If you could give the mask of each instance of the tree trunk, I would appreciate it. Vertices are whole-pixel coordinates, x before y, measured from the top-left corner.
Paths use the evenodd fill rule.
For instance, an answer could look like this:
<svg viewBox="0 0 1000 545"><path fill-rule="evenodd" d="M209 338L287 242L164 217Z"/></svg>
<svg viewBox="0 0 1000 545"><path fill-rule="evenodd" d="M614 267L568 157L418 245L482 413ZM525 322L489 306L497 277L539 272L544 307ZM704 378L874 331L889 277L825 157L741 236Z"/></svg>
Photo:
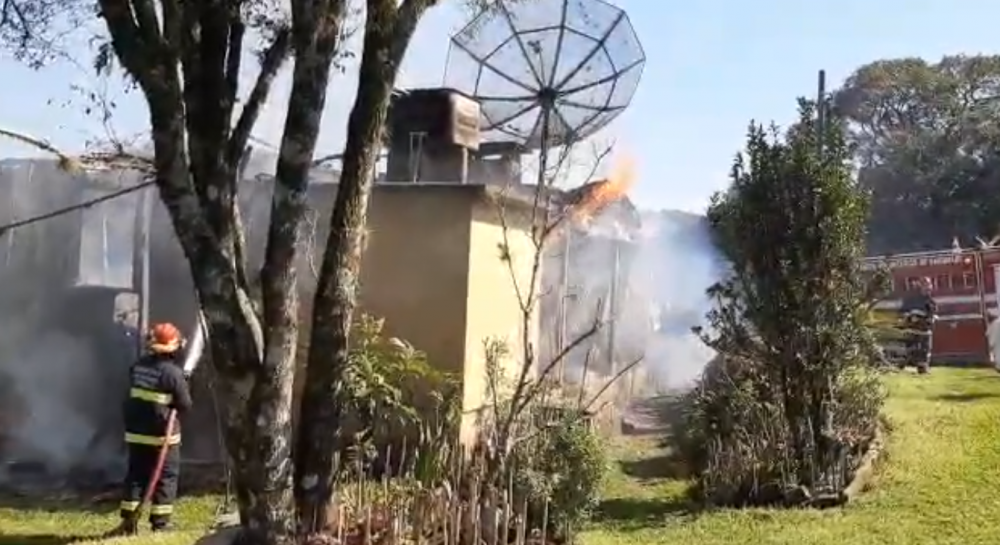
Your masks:
<svg viewBox="0 0 1000 545"><path fill-rule="evenodd" d="M212 361L222 379L219 384L226 420L224 433L228 452L233 461L237 500L248 543L275 545L293 543L294 533L291 481L289 420L291 381L290 365L280 352L284 340L277 340L278 351L265 351L261 323L253 306L242 260L242 231L236 207L237 164L244 148L237 138L246 138L248 131L227 142L231 89L224 86L208 61L219 63L227 48L226 26L234 23L207 11L202 26L215 32L214 62L208 54L185 59L185 75L201 92L189 88L183 93L176 61L160 57L139 65L133 56L129 71L137 74L150 108L158 189L186 257L200 304L206 315ZM249 127L258 110L247 104L241 117ZM279 321L274 328L268 327L269 339L280 336L288 324ZM286 263L275 263L270 276L275 279ZM202 32L203 45L211 32ZM278 65L284 53L274 54ZM279 284L270 294L287 287ZM267 96L264 88L258 95Z"/></svg>
<svg viewBox="0 0 1000 545"><path fill-rule="evenodd" d="M250 397L250 414L269 415L253 423L253 432L245 436L247 448L267 445L269 464L255 470L255 475L275 491L262 501L251 501L251 513L244 519L246 530L241 543L260 545L291 542L295 535L291 456L292 436L292 394L299 329L298 261L302 226L308 207L307 192L310 168L320 128L331 62L336 46L335 34L333 39L315 41L296 49L291 96L284 129L272 202L265 261L261 274L261 285L263 320L267 326L264 336L263 376L256 381Z"/></svg>
<svg viewBox="0 0 1000 545"><path fill-rule="evenodd" d="M262 357L263 334L247 288L241 281L233 254L224 250L235 246L234 241L222 241L210 230L193 192L178 190L183 186L177 180L187 181L187 172L174 170L172 180L162 180L159 185L162 200L167 207L186 256L201 306L207 318L212 362L221 378L219 387L226 417L225 436L227 450L233 461L237 497L242 521L254 543L271 544L289 543L293 527L290 495L289 438L281 434L287 427L290 399L291 377ZM173 155L184 157L177 143L183 141L183 133L173 129L178 123L162 123L155 119L153 123L158 162ZM158 172L170 173L169 165L158 165Z"/></svg>
<svg viewBox="0 0 1000 545"><path fill-rule="evenodd" d="M367 4L365 32L357 95L349 118L342 170L319 277L312 318L313 322L295 463L299 516L307 531L318 532L328 527L327 508L333 492L335 450L340 441L340 408L336 402L342 372L347 365L349 335L356 303L356 293L366 225L368 203L374 179L376 161L381 148L389 101L399 66L417 23L426 9L435 2L428 0L407 0L397 9L395 0L369 0Z"/></svg>

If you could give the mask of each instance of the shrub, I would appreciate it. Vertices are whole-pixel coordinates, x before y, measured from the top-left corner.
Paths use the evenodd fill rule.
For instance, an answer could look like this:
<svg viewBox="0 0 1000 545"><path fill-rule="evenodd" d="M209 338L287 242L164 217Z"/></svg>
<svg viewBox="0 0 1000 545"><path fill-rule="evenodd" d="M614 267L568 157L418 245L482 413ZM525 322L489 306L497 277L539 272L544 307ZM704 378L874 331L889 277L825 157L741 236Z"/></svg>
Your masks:
<svg viewBox="0 0 1000 545"><path fill-rule="evenodd" d="M731 188L715 197L707 214L720 250L732 263L729 275L709 291L716 304L708 316L710 332L701 336L720 355L707 370L699 388L690 394L686 430L681 440L698 477L696 490L702 498L715 504L809 503L810 498L836 496L846 484L857 456L872 436L882 401L882 390L870 369L874 346L868 313L876 283L860 269L868 198L851 175L850 152L838 119L817 124L814 105L802 101L799 122L783 139L774 132L752 124L746 150L734 164Z"/></svg>
<svg viewBox="0 0 1000 545"><path fill-rule="evenodd" d="M580 418L572 416L559 421L540 431L537 436L517 446L511 458L509 479L513 482L516 502L526 502L529 528L538 529L547 524L547 531L554 536L566 539L589 518L600 499L601 488L608 472L608 460L605 446L595 430Z"/></svg>
<svg viewBox="0 0 1000 545"><path fill-rule="evenodd" d="M697 484L692 491L696 499L719 505L799 503L826 491L820 487L804 488L799 476L803 468L789 452L792 438L783 410L779 389L769 382L763 365L752 360L718 357L708 367L699 386L687 394L682 403L685 413L675 441L681 456L694 476ZM827 470L838 473L827 477L829 481L845 483L874 435L885 393L876 371L869 366L859 363L844 370L837 380L833 414L834 441L838 446L832 460L825 464Z"/></svg>
<svg viewBox="0 0 1000 545"><path fill-rule="evenodd" d="M404 466L417 480L439 481L450 462L460 410L458 381L455 376L432 367L424 354L402 340L383 335L383 321L363 314L355 323L348 367L344 370L340 402L350 420L341 427L343 437L341 458L346 471L356 471L356 467L396 473Z"/></svg>
<svg viewBox="0 0 1000 545"><path fill-rule="evenodd" d="M558 541L571 540L574 532L589 516L597 503L608 465L605 448L578 396L568 397L552 378L528 373L520 377L516 366L503 366L512 355L503 340L489 339L484 342L487 390L486 404L479 413L479 434L471 480L477 483L471 497L480 504L484 520L494 519L498 507L516 518L524 517L522 530L541 532ZM507 537L516 542L518 533L517 520L508 520ZM503 536L492 536L504 542Z"/></svg>

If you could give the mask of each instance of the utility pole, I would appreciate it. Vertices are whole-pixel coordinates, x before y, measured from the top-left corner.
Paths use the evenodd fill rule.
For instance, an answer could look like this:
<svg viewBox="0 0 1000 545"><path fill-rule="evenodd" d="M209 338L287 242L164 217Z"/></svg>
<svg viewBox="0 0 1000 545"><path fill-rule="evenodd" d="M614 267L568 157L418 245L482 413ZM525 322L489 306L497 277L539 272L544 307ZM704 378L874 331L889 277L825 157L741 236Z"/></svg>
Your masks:
<svg viewBox="0 0 1000 545"><path fill-rule="evenodd" d="M147 188L140 191L138 197L139 203L136 209L135 223L136 227L136 258L132 262L138 265L138 271L133 276L137 294L137 324L138 330L136 351L141 355L143 350L145 337L149 328L149 306L150 284L149 272L150 266L150 233L153 197L154 188Z"/></svg>
<svg viewBox="0 0 1000 545"><path fill-rule="evenodd" d="M817 117L816 127L817 145L818 156L821 160L824 156L824 148L825 132L827 121L826 73L822 69L818 71L817 86L816 113Z"/></svg>
<svg viewBox="0 0 1000 545"><path fill-rule="evenodd" d="M608 367L610 370L610 376L614 376L618 373L616 356L617 346L617 324L619 309L619 295L621 259L620 251L621 249L621 240L616 237L611 239L612 247L612 274L610 282L609 299L609 313L607 347L608 357Z"/></svg>
<svg viewBox="0 0 1000 545"><path fill-rule="evenodd" d="M558 325L556 345L553 357L559 357L563 352L567 344L568 328L570 267L571 268L570 256L573 233L572 225L567 222L563 228L563 249L561 259L561 267L558 294ZM560 387L564 386L566 379L566 354L558 364L558 383Z"/></svg>

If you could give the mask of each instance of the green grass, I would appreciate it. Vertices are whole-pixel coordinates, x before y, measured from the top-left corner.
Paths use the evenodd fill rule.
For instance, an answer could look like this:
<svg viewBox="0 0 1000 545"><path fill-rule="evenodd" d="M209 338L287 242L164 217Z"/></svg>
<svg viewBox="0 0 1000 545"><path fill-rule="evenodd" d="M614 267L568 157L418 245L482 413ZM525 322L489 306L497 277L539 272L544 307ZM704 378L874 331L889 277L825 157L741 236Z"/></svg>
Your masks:
<svg viewBox="0 0 1000 545"><path fill-rule="evenodd" d="M151 544L156 545L191 545L204 534L213 520L218 498L211 497L188 498L179 504L175 513L177 531L154 535L145 530L139 537L100 540L95 538L87 541L87 536L98 536L114 528L119 521L115 504L84 504L72 506L63 503L46 507L31 507L0 503L0 545L64 545L71 542L88 544L115 545Z"/></svg>
<svg viewBox="0 0 1000 545"><path fill-rule="evenodd" d="M890 399L886 410L894 428L888 443L888 456L879 469L873 489L845 508L826 511L796 510L720 510L698 515L683 514L684 483L655 475L660 454L648 443L636 442L625 446L624 462L614 476L598 519L584 537L584 545L669 544L721 545L754 543L799 545L950 544L992 544L1000 541L1000 377L992 370L935 369L930 376L902 374L889 377Z"/></svg>
<svg viewBox="0 0 1000 545"><path fill-rule="evenodd" d="M1000 377L992 370L935 369L930 376L892 375L889 380L891 396L887 411L895 427L888 444L889 458L881 465L873 490L845 508L827 511L723 510L697 515L683 514L685 483L661 476L667 468L651 441L634 441L621 444L622 461L607 487L606 499L596 521L583 537L583 545L667 544L702 545L742 544L835 545L903 545L994 544L1000 540ZM74 509L31 509L0 506L0 545L62 545L72 536L97 535L115 525L118 516L112 511L96 512L78 507ZM156 537L146 533L137 538L90 542L105 545L191 545L210 523L217 498L196 498L183 501L176 516L180 531Z"/></svg>

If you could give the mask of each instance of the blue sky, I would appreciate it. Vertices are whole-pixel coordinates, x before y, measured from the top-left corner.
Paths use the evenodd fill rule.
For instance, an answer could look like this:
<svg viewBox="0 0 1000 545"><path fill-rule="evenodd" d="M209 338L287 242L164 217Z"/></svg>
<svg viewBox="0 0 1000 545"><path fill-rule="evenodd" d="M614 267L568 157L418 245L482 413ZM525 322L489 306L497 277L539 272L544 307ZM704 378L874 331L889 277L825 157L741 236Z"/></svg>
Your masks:
<svg viewBox="0 0 1000 545"><path fill-rule="evenodd" d="M795 96L814 94L817 69L827 69L829 84L836 85L858 65L880 58L914 56L935 59L954 53L992 53L1000 49L997 27L1000 5L980 0L841 0L829 3L786 0L668 2L649 0L620 0L615 3L627 11L645 50L647 60L643 80L632 104L607 130L636 160L639 178L631 196L643 207L702 211L711 193L725 186L732 155L741 147L746 127L750 119L788 123L794 116ZM29 70L8 59L0 59L4 85L0 85L0 125L47 138L64 149L80 149L87 140L104 137L105 131L98 121L82 112L84 102L70 85L94 89L95 81L84 69L65 63L38 71ZM408 86L432 86L441 84L448 47L447 36L459 28L468 15L456 6L458 2L446 0L423 20L403 68L402 83ZM356 76L349 71L331 87L319 152L339 151ZM146 119L144 104L135 96L116 97L120 104L112 124L121 135L142 132ZM286 85L280 85L272 107L268 109L256 135L276 143L280 134ZM27 155L32 150L0 140L0 156ZM89 64L85 54L79 63Z"/></svg>

